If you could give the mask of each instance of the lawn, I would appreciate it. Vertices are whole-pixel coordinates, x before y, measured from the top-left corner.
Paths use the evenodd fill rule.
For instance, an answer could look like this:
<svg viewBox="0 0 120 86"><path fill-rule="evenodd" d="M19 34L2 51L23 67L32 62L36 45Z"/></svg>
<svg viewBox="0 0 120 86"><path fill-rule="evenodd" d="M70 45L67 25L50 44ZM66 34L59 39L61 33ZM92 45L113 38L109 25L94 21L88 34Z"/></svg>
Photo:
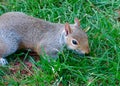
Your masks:
<svg viewBox="0 0 120 86"><path fill-rule="evenodd" d="M54 22L66 23L65 22L73 23L76 17L80 19L81 28L86 31L87 34L89 39L90 50L91 50L90 54L83 57L79 56L72 52L66 49L64 49L64 51L59 53L59 59L55 61L55 60L48 61L49 56L48 58L47 56L39 57L41 59L36 61L34 59L34 55L31 55L29 50L25 52L21 51L9 56L8 59L10 64L4 67L0 67L0 86L120 86L120 24L118 20L117 19L120 15L119 16L118 11L120 11L120 0L1 0L0 3L0 15L6 12L14 11L18 11L23 12L29 15L49 21ZM29 58L29 62L24 63L24 61ZM24 57L22 61L20 57ZM19 63L15 63L18 62L19 60ZM14 62L13 60L14 57Z"/></svg>

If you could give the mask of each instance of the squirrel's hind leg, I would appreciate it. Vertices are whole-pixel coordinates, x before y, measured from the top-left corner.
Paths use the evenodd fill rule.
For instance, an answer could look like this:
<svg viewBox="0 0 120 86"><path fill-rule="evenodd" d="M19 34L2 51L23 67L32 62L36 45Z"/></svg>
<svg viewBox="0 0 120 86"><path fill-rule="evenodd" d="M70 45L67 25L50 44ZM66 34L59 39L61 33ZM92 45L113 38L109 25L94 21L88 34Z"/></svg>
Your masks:
<svg viewBox="0 0 120 86"><path fill-rule="evenodd" d="M0 67L2 64L2 66L9 63L7 61L5 58L7 56L13 53L18 49L19 43L17 39L14 38L16 37L11 37L7 38L7 37L3 39L3 38L0 37Z"/></svg>
<svg viewBox="0 0 120 86"><path fill-rule="evenodd" d="M4 44L4 41L0 39L0 67L1 65L4 66L6 64L8 64L7 60L4 58L3 58L6 54L7 50L7 46L5 42Z"/></svg>

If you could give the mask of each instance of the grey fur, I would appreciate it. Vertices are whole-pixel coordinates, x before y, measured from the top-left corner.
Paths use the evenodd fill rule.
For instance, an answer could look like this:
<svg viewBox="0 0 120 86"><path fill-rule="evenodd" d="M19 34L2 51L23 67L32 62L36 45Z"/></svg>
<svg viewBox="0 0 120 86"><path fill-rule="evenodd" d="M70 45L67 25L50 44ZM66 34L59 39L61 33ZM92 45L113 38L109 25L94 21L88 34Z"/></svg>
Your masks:
<svg viewBox="0 0 120 86"><path fill-rule="evenodd" d="M30 48L35 51L36 51L36 47L39 47L37 51L40 53L39 51L43 51L39 48L44 47L47 54L53 57L56 57L57 55L58 50L62 47L62 45L59 40L61 33L59 34L63 29L58 29L64 27L61 23L61 25L57 25L49 22L44 21L40 19L35 18L28 16L23 13L19 12L10 12L5 14L4 13L1 17L0 15L0 38L1 42L7 47L5 49L1 49L4 47L1 45L0 46L0 50L4 50L4 52L0 53L0 57L3 58L13 53L18 49L21 48L18 46L25 46L25 48ZM54 28L59 28L56 30L54 30ZM5 62L0 62L0 63L4 63ZM0 61L4 61L2 60L0 60Z"/></svg>
<svg viewBox="0 0 120 86"><path fill-rule="evenodd" d="M63 49L64 45L68 44L66 43L67 39L65 31L65 24L53 23L45 21L44 20L32 17L20 12L9 12L0 16L0 59L3 59L5 57L13 53L18 49L25 48L29 48L41 55L43 54L42 51L42 46L47 54L52 57L57 57L57 53L61 50ZM88 50L87 37L85 33L80 29L75 29L75 25L71 24L70 26L77 31L74 31L73 29L73 34L69 35L72 36L76 36L81 42L84 38L86 42L87 43L82 43L84 46L80 49L86 49L86 52L90 52ZM0 60L0 61L0 65L2 63L2 65L6 62L1 62L5 60ZM87 44L85 45L83 44ZM87 45L87 47L85 46Z"/></svg>

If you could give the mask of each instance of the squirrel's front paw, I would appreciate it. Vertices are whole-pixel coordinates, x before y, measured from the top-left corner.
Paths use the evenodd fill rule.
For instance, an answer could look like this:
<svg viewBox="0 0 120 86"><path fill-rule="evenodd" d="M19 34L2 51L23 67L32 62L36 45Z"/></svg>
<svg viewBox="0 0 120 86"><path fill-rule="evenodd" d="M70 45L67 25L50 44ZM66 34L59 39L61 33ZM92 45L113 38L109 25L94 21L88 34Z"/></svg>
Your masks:
<svg viewBox="0 0 120 86"><path fill-rule="evenodd" d="M8 64L7 60L3 58L0 58L0 66L4 66L4 65Z"/></svg>

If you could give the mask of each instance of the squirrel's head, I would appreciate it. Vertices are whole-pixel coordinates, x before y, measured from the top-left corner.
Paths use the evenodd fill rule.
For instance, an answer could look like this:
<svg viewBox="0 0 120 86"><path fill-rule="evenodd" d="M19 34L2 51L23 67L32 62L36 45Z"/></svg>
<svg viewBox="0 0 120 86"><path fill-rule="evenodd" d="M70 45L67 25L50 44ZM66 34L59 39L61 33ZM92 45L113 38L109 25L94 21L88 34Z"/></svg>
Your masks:
<svg viewBox="0 0 120 86"><path fill-rule="evenodd" d="M65 25L65 41L68 48L75 51L80 54L88 54L90 52L89 49L88 38L85 32L81 29L79 29L80 25L80 23L78 19L77 18L74 20L75 24L71 24L67 23Z"/></svg>

